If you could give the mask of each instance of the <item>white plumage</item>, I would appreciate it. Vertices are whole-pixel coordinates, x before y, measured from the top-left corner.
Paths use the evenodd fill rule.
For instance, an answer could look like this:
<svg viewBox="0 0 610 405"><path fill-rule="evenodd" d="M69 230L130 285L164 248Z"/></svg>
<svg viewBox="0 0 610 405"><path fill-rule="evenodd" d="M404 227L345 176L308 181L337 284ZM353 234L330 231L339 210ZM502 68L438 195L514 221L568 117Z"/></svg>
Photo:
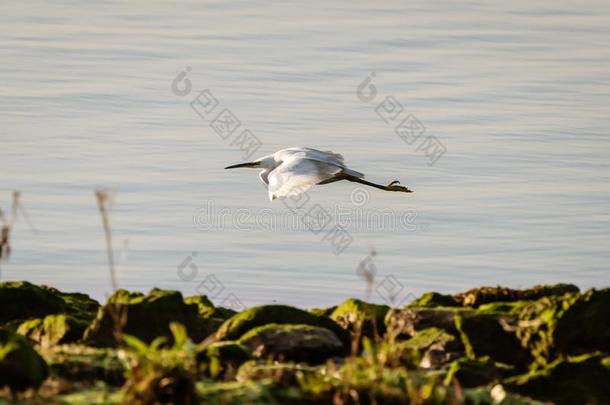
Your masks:
<svg viewBox="0 0 610 405"><path fill-rule="evenodd" d="M271 155L265 156L252 162L238 164L226 167L225 169L244 167L252 167L263 168L259 175L261 181L267 185L270 200L282 197L291 197L302 193L314 185L319 184L325 184L341 180L346 180L356 182L389 191L395 191L412 192L405 187L398 185L396 180L386 187L363 180L364 174L346 167L343 156L329 151L323 151L306 147L293 147L280 150Z"/></svg>

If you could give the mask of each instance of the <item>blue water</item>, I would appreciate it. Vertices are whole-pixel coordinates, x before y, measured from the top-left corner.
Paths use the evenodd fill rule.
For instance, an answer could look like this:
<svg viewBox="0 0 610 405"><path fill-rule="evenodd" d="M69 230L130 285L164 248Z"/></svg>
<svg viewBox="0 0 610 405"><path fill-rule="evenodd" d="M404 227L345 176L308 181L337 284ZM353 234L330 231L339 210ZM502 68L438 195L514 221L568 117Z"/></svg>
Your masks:
<svg viewBox="0 0 610 405"><path fill-rule="evenodd" d="M454 292L481 285L528 286L539 283L572 282L583 288L609 286L610 236L610 2L513 2L502 4L474 1L459 5L453 2L322 2L262 4L255 2L57 2L1 3L0 17L0 208L9 213L12 190L21 190L23 203L38 234L20 216L14 228L11 260L1 264L2 280L22 279L88 293L101 300L111 291L102 228L93 193L97 186L116 191L111 218L120 286L145 291L156 286L212 295L215 302L236 306L278 302L310 307L334 304L351 295L380 302L401 303L426 291ZM222 167L245 159L236 139L247 128L261 144L253 158L289 146L309 146L344 153L349 165L378 183L398 179L416 191L411 195L368 190L340 183L312 188L301 210L270 201L254 170L226 171ZM223 140L209 124L225 107L242 123L235 133ZM397 124L411 114L426 130L410 145L393 132ZM190 103L207 88L219 103L209 117L201 118ZM357 268L373 248L376 277L370 297ZM323 208L331 220L317 235L302 222L312 208ZM387 125L378 114L394 101L402 104L402 113ZM445 152L430 159L421 143L437 140ZM338 248L333 228L342 224L352 243ZM358 87L371 75L375 93L357 94ZM190 88L179 79L177 96L171 84L186 67Z"/></svg>

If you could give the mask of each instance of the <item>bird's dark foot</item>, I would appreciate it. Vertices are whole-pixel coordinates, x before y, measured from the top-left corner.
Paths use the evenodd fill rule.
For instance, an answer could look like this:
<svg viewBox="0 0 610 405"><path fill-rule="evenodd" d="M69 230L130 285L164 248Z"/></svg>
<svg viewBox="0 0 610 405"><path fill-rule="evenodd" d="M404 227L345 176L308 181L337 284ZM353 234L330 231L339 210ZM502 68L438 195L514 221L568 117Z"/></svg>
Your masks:
<svg viewBox="0 0 610 405"><path fill-rule="evenodd" d="M394 191L411 193L413 191L404 186L400 185L400 183L398 180L394 180L387 185L386 188L387 191Z"/></svg>

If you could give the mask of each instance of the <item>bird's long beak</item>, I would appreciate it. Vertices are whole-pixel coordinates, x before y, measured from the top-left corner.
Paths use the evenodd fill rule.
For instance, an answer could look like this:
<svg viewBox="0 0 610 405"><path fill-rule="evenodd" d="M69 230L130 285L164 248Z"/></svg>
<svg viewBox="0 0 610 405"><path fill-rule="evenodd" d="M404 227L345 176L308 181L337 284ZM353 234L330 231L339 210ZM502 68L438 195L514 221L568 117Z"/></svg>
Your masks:
<svg viewBox="0 0 610 405"><path fill-rule="evenodd" d="M230 169L244 167L258 167L260 164L260 162L256 162L256 161L254 162L250 162L237 164L225 167L225 169Z"/></svg>

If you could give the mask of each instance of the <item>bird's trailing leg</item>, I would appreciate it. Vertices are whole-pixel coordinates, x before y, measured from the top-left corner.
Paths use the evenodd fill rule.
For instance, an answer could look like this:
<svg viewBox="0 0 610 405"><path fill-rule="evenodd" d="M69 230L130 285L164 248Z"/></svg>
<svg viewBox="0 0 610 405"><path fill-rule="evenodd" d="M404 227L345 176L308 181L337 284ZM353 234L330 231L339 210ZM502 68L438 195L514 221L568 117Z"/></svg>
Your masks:
<svg viewBox="0 0 610 405"><path fill-rule="evenodd" d="M356 182L362 184L380 189L386 191L393 191L410 193L413 191L402 185L401 186L399 181L395 180L391 182L386 186L370 182L358 177L352 176L343 173L333 178L325 181L318 184L326 184L342 180L347 180L352 182Z"/></svg>

